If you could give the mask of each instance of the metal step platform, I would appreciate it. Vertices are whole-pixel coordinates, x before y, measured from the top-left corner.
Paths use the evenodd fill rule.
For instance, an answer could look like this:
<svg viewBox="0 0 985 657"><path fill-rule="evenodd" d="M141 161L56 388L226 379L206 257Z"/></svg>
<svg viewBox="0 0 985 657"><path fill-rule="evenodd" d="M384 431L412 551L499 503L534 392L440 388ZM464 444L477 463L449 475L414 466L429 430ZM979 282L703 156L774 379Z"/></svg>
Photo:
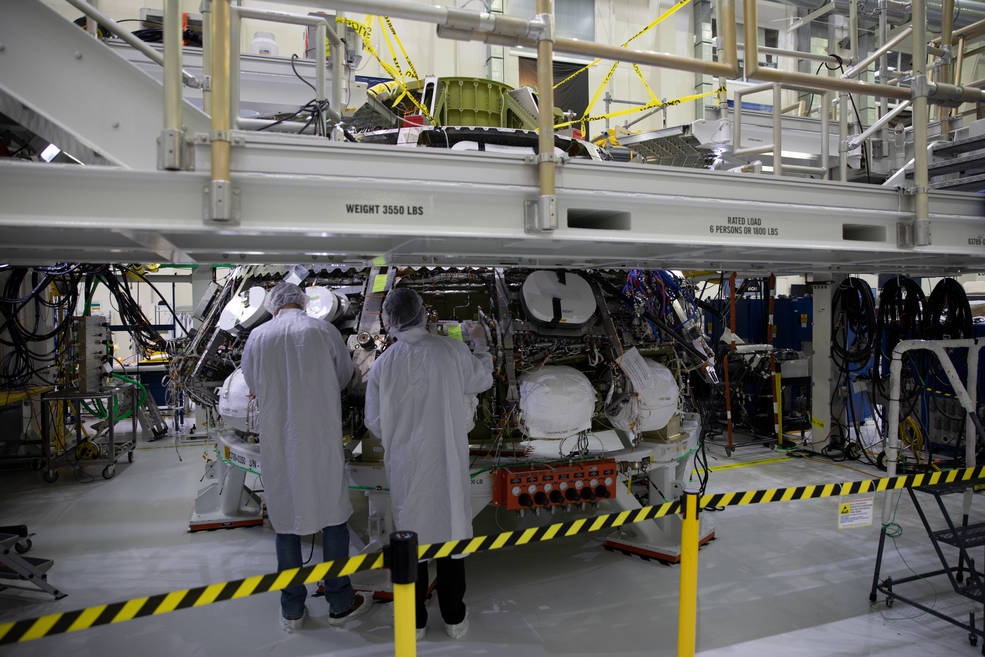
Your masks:
<svg viewBox="0 0 985 657"><path fill-rule="evenodd" d="M937 541L943 543L954 546L963 546L967 548L977 547L985 545L985 523L978 523L962 527L955 527L953 530L949 529L937 531L933 533Z"/></svg>
<svg viewBox="0 0 985 657"><path fill-rule="evenodd" d="M935 155L950 155L977 150L985 149L985 134L949 142L939 143L932 148Z"/></svg>
<svg viewBox="0 0 985 657"><path fill-rule="evenodd" d="M978 175L965 176L955 179L949 179L931 182L929 186L933 189L955 191L961 191L979 193L985 189L985 174L976 174Z"/></svg>
<svg viewBox="0 0 985 657"><path fill-rule="evenodd" d="M943 160L933 162L928 165L928 174L931 178L938 176L955 173L962 173L979 171L985 168L985 153L971 154L961 155ZM907 178L913 177L913 170L907 171Z"/></svg>
<svg viewBox="0 0 985 657"><path fill-rule="evenodd" d="M21 532L15 533L0 533L0 591L7 589L16 589L46 593L54 599L59 599L68 595L59 590L48 582L46 573L53 566L54 561L50 559L26 556L20 553L28 551L19 547L23 545Z"/></svg>
<svg viewBox="0 0 985 657"><path fill-rule="evenodd" d="M942 488L910 488L906 489L916 512L934 550L938 562L934 570L918 572L906 564L912 574L902 577L882 577L882 564L890 524L884 525L880 533L872 584L869 595L870 602L875 603L880 592L886 596L886 606L890 607L898 600L967 631L970 644L976 645L980 636L985 638L985 626L981 626L976 622L974 609L970 612L967 623L936 609L936 604L928 606L916 599L900 593L900 588L907 592L907 585L917 582L924 583L935 577L947 577L951 591L985 607L985 574L976 565L969 550L985 545L985 523L967 524L968 516L964 515L961 525L955 524L942 498L945 494L964 491L970 485L962 481ZM921 497L932 497L947 528L942 530L934 530L920 501ZM946 552L941 545L951 546ZM981 651L985 655L985 643Z"/></svg>

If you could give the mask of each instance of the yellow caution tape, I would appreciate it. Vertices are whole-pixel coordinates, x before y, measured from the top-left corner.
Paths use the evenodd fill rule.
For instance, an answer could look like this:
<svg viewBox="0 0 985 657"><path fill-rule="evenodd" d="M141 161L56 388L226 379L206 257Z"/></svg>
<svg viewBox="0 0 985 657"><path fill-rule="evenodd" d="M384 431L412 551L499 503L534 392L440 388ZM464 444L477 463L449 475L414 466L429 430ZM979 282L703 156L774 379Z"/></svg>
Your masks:
<svg viewBox="0 0 985 657"><path fill-rule="evenodd" d="M336 23L346 25L352 28L358 35L364 39L368 39L371 38L372 32L372 26L369 21L371 17L367 15L365 24L354 20L342 17L336 17Z"/></svg>
<svg viewBox="0 0 985 657"><path fill-rule="evenodd" d="M634 40L641 36L687 4L692 0L681 0L667 10L656 19L632 37L622 43L620 47L625 47ZM556 89L582 73L593 67L602 60L596 59L590 63L556 84L552 87Z"/></svg>
<svg viewBox="0 0 985 657"><path fill-rule="evenodd" d="M402 43L389 17L383 16L384 19L387 25L403 55L408 67L410 75L415 79L420 79L413 64Z"/></svg>
<svg viewBox="0 0 985 657"><path fill-rule="evenodd" d="M633 64L634 71L642 84L649 95L652 101L658 100L656 96L652 90L647 83L638 65L639 64Z"/></svg>
<svg viewBox="0 0 985 657"><path fill-rule="evenodd" d="M348 18L336 17L336 24L346 25L350 27L361 37L365 40L371 39L372 30L371 23L363 24ZM331 46L330 42L326 40L326 57L331 57Z"/></svg>
<svg viewBox="0 0 985 657"><path fill-rule="evenodd" d="M648 110L663 106L674 106L706 97L713 94L722 93L725 88L724 86L712 91L686 96L668 101L662 101L658 100L649 102L644 105L605 114L585 117L564 123L557 124L553 127L557 129L569 126L577 123L581 123L623 116Z"/></svg>
<svg viewBox="0 0 985 657"><path fill-rule="evenodd" d="M953 399L960 399L957 396L949 392L924 386L924 390L935 394L941 396Z"/></svg>
<svg viewBox="0 0 985 657"><path fill-rule="evenodd" d="M398 73L399 79L403 81L403 73L398 61L397 57L387 31L384 27L384 17L377 16L377 19L381 28L382 33L386 42L389 51L396 71ZM387 17L386 21L390 26L392 31L392 25Z"/></svg>
<svg viewBox="0 0 985 657"><path fill-rule="evenodd" d="M577 121L573 121L561 125L566 126L577 122L583 124L590 119L587 118L590 111L596 102L618 66L619 62L613 64L587 106L581 118ZM581 126L584 133L584 125Z"/></svg>
<svg viewBox="0 0 985 657"><path fill-rule="evenodd" d="M22 642L129 620L256 595L364 571L385 568L383 552L373 552L338 561L324 562L304 567L91 607L0 624L0 645ZM470 554L600 531L681 513L681 501L661 504L520 530L420 546L417 551L419 559ZM973 468L859 481L701 495L700 508L761 504L852 495L891 490L985 480L985 466Z"/></svg>
<svg viewBox="0 0 985 657"><path fill-rule="evenodd" d="M434 120L426 108L410 93L397 72L388 64L379 55L368 40L364 38L364 46L383 68L393 77L395 82L407 97L433 125Z"/></svg>

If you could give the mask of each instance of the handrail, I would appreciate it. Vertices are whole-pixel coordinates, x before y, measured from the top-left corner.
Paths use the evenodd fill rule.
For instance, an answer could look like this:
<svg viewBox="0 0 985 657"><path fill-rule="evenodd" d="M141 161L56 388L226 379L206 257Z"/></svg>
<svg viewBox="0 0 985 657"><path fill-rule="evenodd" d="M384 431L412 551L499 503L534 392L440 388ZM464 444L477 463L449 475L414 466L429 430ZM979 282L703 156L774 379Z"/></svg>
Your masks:
<svg viewBox="0 0 985 657"><path fill-rule="evenodd" d="M93 19L111 33L127 43L159 65L164 66L164 57L144 42L123 28L115 21L98 10L84 0L65 0L70 4L87 16ZM182 69L181 73L184 84L192 88L201 88L201 82L192 74Z"/></svg>
<svg viewBox="0 0 985 657"><path fill-rule="evenodd" d="M333 57L332 84L332 100L327 113L336 121L341 121L342 113L341 102L344 44L325 16L300 14L236 6L232 6L232 28L235 35L231 40L231 46L237 54L240 42L235 36L239 32L240 20L246 18L291 24L308 25L316 27L315 50L321 55L315 57L315 80L316 100L326 100L325 79L326 75L325 48L326 40L330 41L337 54ZM239 66L238 57L234 57L231 71L231 119L234 123L239 121Z"/></svg>
<svg viewBox="0 0 985 657"><path fill-rule="evenodd" d="M739 71L738 48L736 38L735 0L721 0L721 61L707 61L673 54L626 48L554 36L551 6L540 1L537 15L531 20L454 8L420 5L408 0L291 0L292 4L304 4L436 23L439 37L507 45L531 46L538 48L538 79L551 80L548 74L553 53L577 54L723 77L736 77ZM945 103L957 100L985 103L985 93L972 87L926 81L924 71L914 70L918 82L913 89L840 77L824 77L803 73L759 67L758 14L756 0L743 0L745 37L745 75L751 79L815 91L837 91L844 96L853 93L913 102L915 113L919 115L918 105L930 102ZM536 220L527 222L527 231L536 232L551 231L557 224L553 208L554 170L553 153L547 151L547 143L553 144L553 125L549 128L543 124L538 158L539 200ZM918 147L916 209L918 246L928 243L925 184L918 182L925 177L925 166L921 166ZM847 109L841 109L841 149L840 168L843 180L847 172ZM912 28L914 52L927 53L925 26L918 18ZM888 46L850 70L852 75L882 55ZM916 0L912 3L916 17L927 8L923 0ZM905 31L890 43L897 43L906 36ZM542 94L541 100L545 107L550 98ZM228 4L230 0L218 0L218 4ZM528 208L527 219L533 214Z"/></svg>
<svg viewBox="0 0 985 657"><path fill-rule="evenodd" d="M759 52L765 54L797 59L822 62L834 65L839 64L839 59L831 55L783 49L770 47L760 46ZM740 43L736 46L740 51L745 49L745 43Z"/></svg>
<svg viewBox="0 0 985 657"><path fill-rule="evenodd" d="M878 96L907 100L911 97L910 89L855 80L817 76L807 73L781 71L776 69L759 67L758 62L759 45L758 40L758 12L756 0L744 0L744 22L746 53L744 60L746 78L772 82L798 84L809 88L856 93L861 95Z"/></svg>
<svg viewBox="0 0 985 657"><path fill-rule="evenodd" d="M890 478L896 475L899 446L900 392L902 377L902 358L904 353L916 350L930 351L936 356L965 413L965 464L969 467L976 466L976 447L978 443L974 435L983 429L976 413L977 386L979 353L985 344L981 339L961 339L927 340L913 339L900 341L893 349L890 367L890 383L886 426L887 434L886 441L887 473ZM968 378L966 386L961 380L946 349L966 348L968 352L966 358ZM971 490L966 491L964 502L964 513L968 513ZM889 520L890 508L887 504L883 511L884 522Z"/></svg>
<svg viewBox="0 0 985 657"><path fill-rule="evenodd" d="M831 92L825 91L822 95L821 118L821 166L787 165L782 164L782 126L781 89L786 88L800 89L795 85L789 86L778 83L766 83L734 90L734 106L732 150L732 156L745 156L771 152L773 159L773 176L782 176L785 169L791 172L819 174L828 179L829 139L829 118L831 103ZM773 144L747 148L741 148L742 96L763 91L772 91L773 97L772 118Z"/></svg>
<svg viewBox="0 0 985 657"><path fill-rule="evenodd" d="M896 107L882 116L869 127L860 134L849 140L848 144L850 148L855 148L894 118L910 106L911 101L905 101L896 105Z"/></svg>
<svg viewBox="0 0 985 657"><path fill-rule="evenodd" d="M846 70L841 76L843 78L853 78L866 69L868 65L881 57L899 43L912 34L913 27L909 26L901 31L891 39L858 63Z"/></svg>

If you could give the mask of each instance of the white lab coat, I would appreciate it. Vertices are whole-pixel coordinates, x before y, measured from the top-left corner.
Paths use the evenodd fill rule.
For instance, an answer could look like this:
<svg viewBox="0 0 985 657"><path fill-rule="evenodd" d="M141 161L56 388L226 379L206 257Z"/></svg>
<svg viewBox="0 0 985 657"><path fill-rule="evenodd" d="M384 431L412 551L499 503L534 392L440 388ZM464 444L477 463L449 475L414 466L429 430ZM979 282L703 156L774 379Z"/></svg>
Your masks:
<svg viewBox="0 0 985 657"><path fill-rule="evenodd" d="M366 427L382 441L396 529L416 531L420 545L473 537L465 395L481 393L492 385L492 359L484 349L473 355L464 343L449 337L428 334L424 328L419 327L397 334L397 342L388 348L371 367L366 396Z"/></svg>
<svg viewBox="0 0 985 657"><path fill-rule="evenodd" d="M327 322L309 317L302 309L283 309L270 321L251 332L245 346L241 365L248 387L257 396L260 418L260 445L264 495L270 521L276 533L305 535L320 531L323 527L346 523L352 512L344 468L340 392L352 375L351 357L338 330Z"/></svg>

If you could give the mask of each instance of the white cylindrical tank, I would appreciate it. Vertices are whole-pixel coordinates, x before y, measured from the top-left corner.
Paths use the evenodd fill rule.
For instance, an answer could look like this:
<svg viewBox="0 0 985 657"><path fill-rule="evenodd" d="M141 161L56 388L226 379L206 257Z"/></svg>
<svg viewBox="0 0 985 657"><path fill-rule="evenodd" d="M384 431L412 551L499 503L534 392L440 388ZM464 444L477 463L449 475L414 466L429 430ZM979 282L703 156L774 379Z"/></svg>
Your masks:
<svg viewBox="0 0 985 657"><path fill-rule="evenodd" d="M227 377L218 391L219 400L217 409L222 418L225 425L243 431L252 431L250 424L257 425L257 411L252 411L254 416L250 417L250 404L249 389L246 383L242 370L238 367L232 374ZM248 423L248 418L253 421Z"/></svg>
<svg viewBox="0 0 985 657"><path fill-rule="evenodd" d="M317 319L322 319L328 322L332 322L347 312L349 307L348 297L337 294L324 286L310 286L305 289L308 300L305 311L308 315Z"/></svg>
<svg viewBox="0 0 985 657"><path fill-rule="evenodd" d="M225 306L218 321L218 327L230 332L234 327L250 318L259 311L264 311L263 302L266 292L262 286L253 286L246 295L236 295Z"/></svg>
<svg viewBox="0 0 985 657"><path fill-rule="evenodd" d="M621 406L618 412L607 416L615 428L636 434L661 429L666 426L678 408L679 389L673 373L665 366L650 359L644 359L650 370L651 385L643 390L635 391L629 402Z"/></svg>
<svg viewBox="0 0 985 657"><path fill-rule="evenodd" d="M541 439L559 439L571 436L590 429L596 403L595 390L586 376L577 369L567 366L546 366L524 374L519 379L521 431L530 438Z"/></svg>

